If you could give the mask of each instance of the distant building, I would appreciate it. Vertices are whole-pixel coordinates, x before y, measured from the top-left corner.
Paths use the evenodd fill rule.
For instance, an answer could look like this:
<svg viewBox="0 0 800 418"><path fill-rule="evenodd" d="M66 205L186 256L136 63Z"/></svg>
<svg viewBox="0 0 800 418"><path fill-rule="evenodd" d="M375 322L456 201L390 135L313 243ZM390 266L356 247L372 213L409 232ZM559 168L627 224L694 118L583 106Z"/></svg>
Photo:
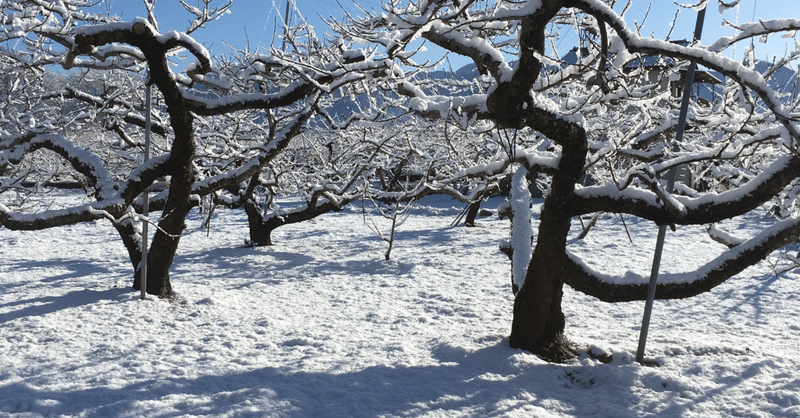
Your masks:
<svg viewBox="0 0 800 418"><path fill-rule="evenodd" d="M641 83L660 85L659 92L669 90L673 97L680 98L683 93L686 78L687 68L680 68L680 78L671 77L667 74L678 64L674 58L658 56L645 56L626 63L623 70L626 74L642 68L646 73L647 79ZM721 93L725 77L718 72L699 69L695 72L693 88L693 95L700 104L711 105ZM579 48L575 47L561 58L562 67L578 64L579 60L578 52ZM581 57L589 57L589 50L581 47ZM672 42L684 46L688 46L690 42L684 40Z"/></svg>

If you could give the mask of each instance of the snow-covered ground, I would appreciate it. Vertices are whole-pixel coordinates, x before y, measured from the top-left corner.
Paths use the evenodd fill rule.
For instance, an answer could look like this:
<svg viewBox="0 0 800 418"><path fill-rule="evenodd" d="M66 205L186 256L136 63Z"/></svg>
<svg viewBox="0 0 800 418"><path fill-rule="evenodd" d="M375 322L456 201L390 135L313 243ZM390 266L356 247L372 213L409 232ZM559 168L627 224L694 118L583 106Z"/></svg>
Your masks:
<svg viewBox="0 0 800 418"><path fill-rule="evenodd" d="M643 367L634 361L644 303L607 304L565 288L564 306L568 337L580 345L613 353L613 361L606 365L585 355L564 364L552 364L508 346L512 301L509 261L497 248L508 233L508 222L482 217L477 228L449 227L462 207L442 196L424 199L399 231L390 262L382 260L386 245L363 224L360 205L298 225L287 226L275 232L275 247L245 249L246 225L243 213L218 209L210 231L200 228L202 215L193 211L172 271L175 299L142 299L130 288L132 271L121 242L107 221L35 232L0 231L0 416L159 417L209 416L296 417L589 417L800 417L800 276L790 272L777 277L766 261L705 295L684 301L656 302L646 351L661 367ZM657 226L626 217L633 243L629 242L618 216L603 216L586 239L571 246L587 263L606 273L648 275ZM668 235L662 272L680 272L711 258L723 249L697 229L681 228ZM755 233L767 220L751 218L726 225L730 232L744 236Z"/></svg>

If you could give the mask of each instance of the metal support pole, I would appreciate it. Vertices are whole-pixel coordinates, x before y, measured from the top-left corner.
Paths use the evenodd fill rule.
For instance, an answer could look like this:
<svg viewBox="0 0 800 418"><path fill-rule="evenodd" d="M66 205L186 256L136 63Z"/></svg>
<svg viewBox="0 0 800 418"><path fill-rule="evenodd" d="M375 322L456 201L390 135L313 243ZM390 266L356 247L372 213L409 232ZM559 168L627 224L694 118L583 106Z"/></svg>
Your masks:
<svg viewBox="0 0 800 418"><path fill-rule="evenodd" d="M666 230L667 225L660 225L657 240L649 284L647 297L638 346L636 361L640 363L644 362L644 354L652 307L654 302L658 275L665 238ZM696 62L692 61L687 71L684 88L676 134L676 139L672 149L677 150L678 145L683 139L688 111L689 102L691 98L695 72L697 67ZM694 41L699 41L701 38L706 9L704 8L698 12L694 36ZM674 187L677 173L677 166L673 166L669 171L666 192L671 193Z"/></svg>
<svg viewBox="0 0 800 418"><path fill-rule="evenodd" d="M148 246L149 236L148 232L149 200L149 186L145 188L143 196L143 216L144 218L142 228L141 248L142 250L141 273L140 279L141 295L142 300L146 299L147 277ZM146 108L145 123L145 136L144 163L150 159L151 125L151 106L152 86L149 79L146 87L145 110Z"/></svg>
<svg viewBox="0 0 800 418"><path fill-rule="evenodd" d="M286 0L286 4L284 22L284 37L282 42L281 51L285 53L286 42L289 36L290 24L290 0Z"/></svg>

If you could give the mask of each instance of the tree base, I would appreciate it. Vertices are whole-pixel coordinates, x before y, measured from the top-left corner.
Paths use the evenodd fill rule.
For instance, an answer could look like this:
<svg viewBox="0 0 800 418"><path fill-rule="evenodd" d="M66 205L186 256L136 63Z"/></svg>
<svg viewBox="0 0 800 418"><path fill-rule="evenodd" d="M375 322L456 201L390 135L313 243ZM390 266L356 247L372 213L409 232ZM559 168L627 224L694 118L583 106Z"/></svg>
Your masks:
<svg viewBox="0 0 800 418"><path fill-rule="evenodd" d="M512 340L510 340L511 347L528 351L540 357L549 362L562 363L577 357L578 353L577 347L565 337L563 333L558 333L552 340L544 344L541 344L537 347L526 347L516 343Z"/></svg>
<svg viewBox="0 0 800 418"><path fill-rule="evenodd" d="M167 298L171 297L173 293L169 279L169 276L165 280L160 282L161 283L156 283L152 280L148 280L147 287L147 294L161 298ZM141 291L141 280L138 274L134 279L133 288L138 291Z"/></svg>
<svg viewBox="0 0 800 418"><path fill-rule="evenodd" d="M251 239L245 239L244 242L245 247L249 248L262 247L269 246L273 246L273 244L270 239L266 240L259 240L255 241Z"/></svg>

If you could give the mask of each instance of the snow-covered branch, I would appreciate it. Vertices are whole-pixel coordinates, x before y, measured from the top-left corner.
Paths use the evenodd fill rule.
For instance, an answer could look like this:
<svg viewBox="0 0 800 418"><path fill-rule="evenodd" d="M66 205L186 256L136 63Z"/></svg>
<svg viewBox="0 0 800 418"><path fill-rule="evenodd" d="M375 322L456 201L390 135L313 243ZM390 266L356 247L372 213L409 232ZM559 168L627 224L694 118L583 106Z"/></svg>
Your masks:
<svg viewBox="0 0 800 418"><path fill-rule="evenodd" d="M714 70L750 89L758 95L768 108L796 141L800 140L800 126L794 122L793 118L761 74L743 64L723 56L714 50L693 46L685 46L656 39L643 37L630 30L623 19L618 15L606 4L598 0L568 0L564 4L582 9L597 16L613 28L624 43L628 51L632 53L644 53L653 55L684 59ZM776 22L766 31L792 30L797 20L785 20Z"/></svg>
<svg viewBox="0 0 800 418"><path fill-rule="evenodd" d="M74 169L90 179L90 185L96 189L96 194L100 200L105 200L114 195L118 186L111 180L112 176L99 157L77 146L61 134L48 134L32 135L21 138L23 141L14 141L13 145L7 149L0 148L0 154L3 158L12 163L18 163L29 153L42 148L48 149L60 155L71 164Z"/></svg>
<svg viewBox="0 0 800 418"><path fill-rule="evenodd" d="M114 220L124 212L126 206L122 198L97 202L91 204L78 206L66 209L48 210L33 214L27 214L14 211L0 203L0 225L13 230L41 230L49 228L103 219Z"/></svg>
<svg viewBox="0 0 800 418"><path fill-rule="evenodd" d="M709 291L749 267L764 259L774 251L797 240L800 235L800 219L789 219L778 223L764 230L755 236L736 245L694 271L686 273L662 275L655 294L657 299L676 299L692 297ZM576 256L571 254L565 259L568 270L565 275L565 283L577 290L607 302L622 302L647 299L647 278L628 274L623 278L605 275L591 268Z"/></svg>
<svg viewBox="0 0 800 418"><path fill-rule="evenodd" d="M787 155L778 159L756 177L740 187L720 193L706 193L697 197L673 196L674 200L682 207L683 211L675 212L666 208L659 202L655 193L634 188L619 189L615 184L611 183L600 186L592 186L579 189L575 192L576 198L572 216L600 211L630 214L664 224L702 224L713 223L749 212L776 195L796 178L800 176L800 158L794 155Z"/></svg>

